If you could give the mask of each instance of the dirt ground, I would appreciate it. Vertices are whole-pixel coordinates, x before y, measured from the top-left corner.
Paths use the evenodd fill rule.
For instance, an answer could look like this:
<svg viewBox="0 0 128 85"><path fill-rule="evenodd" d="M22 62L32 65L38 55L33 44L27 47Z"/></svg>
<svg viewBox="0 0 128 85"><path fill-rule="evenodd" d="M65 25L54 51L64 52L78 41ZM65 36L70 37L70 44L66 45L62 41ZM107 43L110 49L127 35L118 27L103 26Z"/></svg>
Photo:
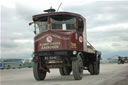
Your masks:
<svg viewBox="0 0 128 85"><path fill-rule="evenodd" d="M51 69L51 73L48 73L45 80L43 81L36 81L33 76L33 73L32 68L13 69L8 70L4 69L6 70L0 70L0 85L128 85L128 64L101 64L101 66L100 75L90 75L90 73L89 72L85 70L84 72L83 79L81 80L76 81L73 76L71 72L71 75L69 76L61 76L58 69Z"/></svg>
<svg viewBox="0 0 128 85"><path fill-rule="evenodd" d="M126 74L126 78L119 81L114 84L115 85L128 85L128 75L127 75ZM128 74L128 71L127 73Z"/></svg>

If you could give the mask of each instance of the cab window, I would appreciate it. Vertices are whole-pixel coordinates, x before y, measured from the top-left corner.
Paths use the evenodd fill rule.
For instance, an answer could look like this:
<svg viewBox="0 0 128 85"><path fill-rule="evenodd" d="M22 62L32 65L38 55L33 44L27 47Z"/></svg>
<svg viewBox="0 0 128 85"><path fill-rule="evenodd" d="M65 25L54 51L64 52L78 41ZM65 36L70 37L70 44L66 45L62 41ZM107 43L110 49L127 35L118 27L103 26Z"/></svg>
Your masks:
<svg viewBox="0 0 128 85"><path fill-rule="evenodd" d="M53 30L74 30L76 27L76 18L75 17L67 16L52 16L50 20L51 22L51 26Z"/></svg>

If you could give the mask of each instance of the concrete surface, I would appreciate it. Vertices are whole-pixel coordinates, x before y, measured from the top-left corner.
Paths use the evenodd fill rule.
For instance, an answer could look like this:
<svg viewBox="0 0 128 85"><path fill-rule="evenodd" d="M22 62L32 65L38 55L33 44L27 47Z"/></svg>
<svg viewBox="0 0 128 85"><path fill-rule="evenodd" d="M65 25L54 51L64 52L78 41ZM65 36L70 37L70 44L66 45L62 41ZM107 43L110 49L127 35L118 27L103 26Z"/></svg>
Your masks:
<svg viewBox="0 0 128 85"><path fill-rule="evenodd" d="M69 76L60 76L59 71L58 69L51 69L51 73L48 73L46 77L45 81L36 81L33 76L32 68L13 69L7 70L0 70L0 84L3 85L128 85L128 64L119 64L121 65L115 64L101 64L101 71L100 75L90 75L88 71L85 70L84 73L83 78L84 79L75 81L72 75L72 74Z"/></svg>

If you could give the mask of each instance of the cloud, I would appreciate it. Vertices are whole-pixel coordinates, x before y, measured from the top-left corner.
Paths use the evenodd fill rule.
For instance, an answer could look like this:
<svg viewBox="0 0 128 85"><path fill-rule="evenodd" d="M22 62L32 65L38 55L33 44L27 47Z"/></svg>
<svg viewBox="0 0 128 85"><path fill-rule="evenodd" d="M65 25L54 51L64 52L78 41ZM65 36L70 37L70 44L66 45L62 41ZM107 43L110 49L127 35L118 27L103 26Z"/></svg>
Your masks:
<svg viewBox="0 0 128 85"><path fill-rule="evenodd" d="M94 2L92 3L79 6L75 6L65 7L64 10L66 10L79 13L83 15L87 20L87 24L88 22L87 26L90 28L96 27L97 26L101 26L113 24L117 24L125 22L125 23L128 22L128 19L126 18L128 14L128 5L127 7L128 1L96 1L98 2Z"/></svg>
<svg viewBox="0 0 128 85"><path fill-rule="evenodd" d="M32 16L37 13L35 11L35 10L28 7L29 6L24 6L23 4L17 3L16 4L16 11L17 17L18 15L20 19L23 19L29 22L32 21Z"/></svg>
<svg viewBox="0 0 128 85"><path fill-rule="evenodd" d="M128 23L124 23L122 24L114 24L102 26L91 28L93 29L88 29L89 32L117 32L124 31L128 31Z"/></svg>
<svg viewBox="0 0 128 85"><path fill-rule="evenodd" d="M33 39L34 35L32 31L33 31L33 26L32 28L31 26L32 29L30 29L28 25L29 21L24 19L23 17L21 18L17 13L15 8L10 8L3 6L1 8L1 29L2 27L1 32L1 56L4 57L18 57L18 54L22 56L19 57L24 57L26 56L27 58L27 55L31 55L31 54L33 51Z"/></svg>
<svg viewBox="0 0 128 85"><path fill-rule="evenodd" d="M26 57L32 57L30 55L32 54L33 50L33 41L31 40L19 40L15 39L17 40L10 40L2 41L1 46L2 49L1 50L2 54L1 54L3 58L5 57L9 57L7 58L12 57L16 57L14 58L19 57L19 58ZM28 55L30 56L27 56Z"/></svg>
<svg viewBox="0 0 128 85"><path fill-rule="evenodd" d="M15 10L14 8L10 8L3 6L1 6L1 18L2 24L5 24L11 22L11 20L15 20L16 17Z"/></svg>
<svg viewBox="0 0 128 85"><path fill-rule="evenodd" d="M128 14L128 1L122 1L116 2L106 1L104 2L99 1L85 5L80 6L66 7L65 10L71 10L72 12L76 12L81 14L86 18L87 24L87 31L88 41L97 49L102 51L103 52L103 56L108 56L108 55L104 53L107 52L109 54L111 52L115 53L120 52L118 53L125 51L125 52L128 51L128 34L127 36L128 30L128 19L126 18ZM128 55L127 53L124 54L126 54Z"/></svg>

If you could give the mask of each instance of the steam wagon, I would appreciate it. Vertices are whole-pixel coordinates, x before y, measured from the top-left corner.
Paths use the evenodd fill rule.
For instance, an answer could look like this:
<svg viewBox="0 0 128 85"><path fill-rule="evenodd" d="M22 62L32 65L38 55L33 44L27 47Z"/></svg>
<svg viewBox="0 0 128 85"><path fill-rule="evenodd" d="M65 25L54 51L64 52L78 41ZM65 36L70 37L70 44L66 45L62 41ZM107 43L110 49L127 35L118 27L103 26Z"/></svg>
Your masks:
<svg viewBox="0 0 128 85"><path fill-rule="evenodd" d="M34 44L33 63L34 61L33 70L34 78L39 81L45 79L47 72L50 72L50 69L53 68L59 68L59 71L62 76L66 75L70 75L72 71L75 80L81 80L82 78L83 70L87 70L89 71L91 75L98 75L100 72L100 62L101 52L96 50L87 40L86 25L86 19L82 16L79 14L68 12L55 12L55 10L53 9L48 9L50 10L45 10L46 13L35 15L33 17L33 21L32 23L28 23L31 25L33 23L35 28L34 33L36 34L34 38Z"/></svg>

